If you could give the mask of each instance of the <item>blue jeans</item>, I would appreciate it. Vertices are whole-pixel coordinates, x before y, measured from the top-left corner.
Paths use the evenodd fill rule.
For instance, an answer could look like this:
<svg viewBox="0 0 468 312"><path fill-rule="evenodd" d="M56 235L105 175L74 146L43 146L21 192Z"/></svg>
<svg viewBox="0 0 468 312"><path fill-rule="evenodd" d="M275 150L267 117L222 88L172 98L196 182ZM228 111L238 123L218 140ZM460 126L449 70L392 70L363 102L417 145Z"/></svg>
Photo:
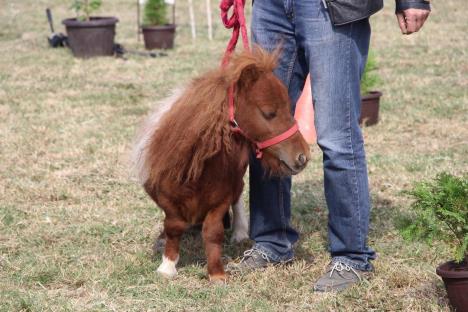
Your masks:
<svg viewBox="0 0 468 312"><path fill-rule="evenodd" d="M293 111L305 82L306 75L310 72L314 102L317 142L323 153L324 183L325 195L329 213L328 231L329 247L333 261L339 260L361 270L372 270L371 260L375 258L375 252L367 246L370 206L367 171L363 139L358 122L360 111L360 80L367 58L370 36L370 27L368 19L338 27L333 27L327 11L320 0L255 0L253 8L252 25L252 36L254 42L267 50L274 50L279 45L283 48L275 73L288 89ZM286 261L293 257L293 245L298 239L298 233L290 226L291 212L291 178L267 178L259 162L252 156L250 164L250 236L256 247L264 251L274 261Z"/></svg>

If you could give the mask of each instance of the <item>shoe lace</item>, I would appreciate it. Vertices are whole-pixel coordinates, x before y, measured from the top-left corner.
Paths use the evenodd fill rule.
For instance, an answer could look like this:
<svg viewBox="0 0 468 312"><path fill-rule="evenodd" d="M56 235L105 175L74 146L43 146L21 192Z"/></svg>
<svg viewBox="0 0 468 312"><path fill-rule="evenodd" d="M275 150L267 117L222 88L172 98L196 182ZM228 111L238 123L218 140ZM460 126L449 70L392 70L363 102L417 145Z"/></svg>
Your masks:
<svg viewBox="0 0 468 312"><path fill-rule="evenodd" d="M262 257L261 258L268 262L270 262L270 260L268 256L265 252L254 247L245 251L244 251L242 259L240 261L241 263L245 261L247 259L254 256L254 254L258 254Z"/></svg>
<svg viewBox="0 0 468 312"><path fill-rule="evenodd" d="M347 264L340 261L338 261L333 263L333 266L330 272L330 277L332 277L332 275L334 272L335 271L340 272L344 270L348 272L352 272L353 273L358 277L359 281L361 281L361 278L358 272L353 268Z"/></svg>

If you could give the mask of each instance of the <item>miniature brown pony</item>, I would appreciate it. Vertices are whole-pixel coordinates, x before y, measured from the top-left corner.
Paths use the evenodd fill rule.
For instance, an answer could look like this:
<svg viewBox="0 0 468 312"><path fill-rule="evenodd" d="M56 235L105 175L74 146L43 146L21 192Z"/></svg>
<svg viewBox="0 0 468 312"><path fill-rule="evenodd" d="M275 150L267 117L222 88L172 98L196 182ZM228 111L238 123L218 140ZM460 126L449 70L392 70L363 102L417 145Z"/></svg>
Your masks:
<svg viewBox="0 0 468 312"><path fill-rule="evenodd" d="M202 224L202 235L205 246L209 279L213 281L225 281L225 275L221 259L224 234L223 217L231 205L239 200L243 187L243 177L248 165L253 141L263 141L278 135L293 126L295 122L292 116L286 88L273 74L276 63L276 56L256 48L251 52L245 52L234 56L226 68L213 70L194 80L183 90L165 101L165 107L148 118L134 151L134 160L140 181L149 195L165 212L164 231L166 242L162 263L157 271L167 277L176 276L176 265L179 258L179 240L190 225ZM282 142L267 148L263 152L262 163L271 175L289 175L298 173L304 168L310 156L309 148L299 131ZM244 133L233 132L228 109L228 89L234 84L235 119Z"/></svg>

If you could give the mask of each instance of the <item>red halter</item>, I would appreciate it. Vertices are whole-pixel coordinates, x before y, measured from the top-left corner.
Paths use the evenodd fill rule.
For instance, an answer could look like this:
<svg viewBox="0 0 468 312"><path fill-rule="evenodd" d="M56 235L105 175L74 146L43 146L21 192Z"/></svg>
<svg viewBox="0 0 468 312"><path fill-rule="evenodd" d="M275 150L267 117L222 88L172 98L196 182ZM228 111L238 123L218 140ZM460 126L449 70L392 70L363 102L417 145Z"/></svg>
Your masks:
<svg viewBox="0 0 468 312"><path fill-rule="evenodd" d="M229 29L233 27L233 33L225 52L222 62L223 67L227 65L228 61L236 46L240 31L242 34L243 45L245 50L249 50L249 44L247 34L244 12L244 8L245 0L222 0L220 4L221 16L224 26ZM261 142L258 142L249 138L244 131L242 131L235 119L234 90L234 83L229 89L228 93L229 115L229 119L232 131L241 134L255 145L256 156L258 159L262 158L264 149L288 139L298 131L298 126L296 121L293 126L284 132L274 137ZM228 18L228 12L231 6L233 9L232 17Z"/></svg>
<svg viewBox="0 0 468 312"><path fill-rule="evenodd" d="M277 144L289 138L293 135L298 131L298 126L296 122L294 122L294 125L284 132L272 138L259 142L254 140L247 136L245 132L240 128L235 118L234 93L234 85L229 88L229 94L228 98L229 100L229 119L231 126L231 130L236 133L240 133L242 135L254 144L256 154L256 158L260 159L263 155L263 150L269 147Z"/></svg>

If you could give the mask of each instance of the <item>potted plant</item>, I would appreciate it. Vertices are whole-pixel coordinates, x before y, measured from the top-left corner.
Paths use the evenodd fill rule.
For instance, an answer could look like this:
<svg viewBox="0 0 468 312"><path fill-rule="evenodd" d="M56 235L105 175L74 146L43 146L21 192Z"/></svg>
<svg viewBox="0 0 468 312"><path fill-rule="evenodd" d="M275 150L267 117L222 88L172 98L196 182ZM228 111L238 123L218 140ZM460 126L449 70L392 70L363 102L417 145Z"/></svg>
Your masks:
<svg viewBox="0 0 468 312"><path fill-rule="evenodd" d="M165 0L146 0L144 8L144 16L142 30L145 44L145 48L149 50L154 49L169 49L173 48L174 44L175 31L176 25L173 23L168 25L167 18L167 5Z"/></svg>
<svg viewBox="0 0 468 312"><path fill-rule="evenodd" d="M467 311L468 307L468 174L461 177L454 176L446 173L438 174L434 181L419 183L409 193L415 200L412 206L414 213L414 218L404 218L400 224L400 231L405 239L421 239L429 243L438 240L446 242L452 250L454 260L442 264L437 267L436 272L443 279L451 305L458 311Z"/></svg>
<svg viewBox="0 0 468 312"><path fill-rule="evenodd" d="M361 81L361 113L359 123L364 125L369 126L373 125L377 123L379 119L379 112L380 98L383 94L379 91L374 90L375 86L380 83L380 79L375 71L377 67L374 53L370 53L368 57L367 63Z"/></svg>
<svg viewBox="0 0 468 312"><path fill-rule="evenodd" d="M86 58L97 56L113 55L115 29L118 19L114 17L103 17L91 16L91 14L99 9L103 0L72 0L72 7L76 12L76 18L71 18L63 20L68 37L68 43L75 57Z"/></svg>

